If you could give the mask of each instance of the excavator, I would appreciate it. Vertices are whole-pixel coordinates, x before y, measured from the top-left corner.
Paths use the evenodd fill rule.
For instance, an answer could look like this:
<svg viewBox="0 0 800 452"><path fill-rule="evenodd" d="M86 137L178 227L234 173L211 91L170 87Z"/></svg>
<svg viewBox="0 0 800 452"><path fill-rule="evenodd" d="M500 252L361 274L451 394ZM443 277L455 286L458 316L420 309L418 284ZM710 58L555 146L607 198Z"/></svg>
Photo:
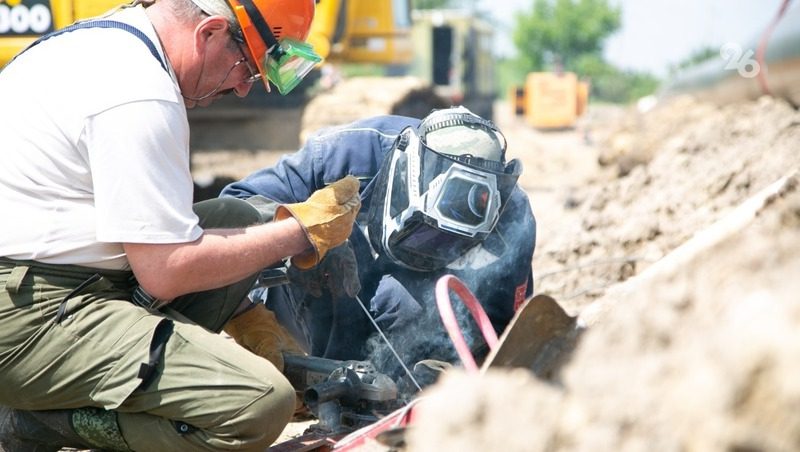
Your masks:
<svg viewBox="0 0 800 452"><path fill-rule="evenodd" d="M367 115L392 114L422 117L433 109L461 104L484 118L492 119L495 96L494 59L492 44L494 29L487 20L474 12L463 9L413 10L410 35L411 57L405 71L399 71L397 61L407 61L404 47L396 46L395 64L389 64L383 77L352 77L342 81L331 89L319 92L305 107L302 117L301 140L320 128L345 123Z"/></svg>
<svg viewBox="0 0 800 452"><path fill-rule="evenodd" d="M332 62L359 63L368 63L380 65L404 65L410 63L412 56L410 37L411 27L411 11L410 0L317 0L315 17L309 34L308 41L325 61Z"/></svg>
<svg viewBox="0 0 800 452"><path fill-rule="evenodd" d="M374 114L404 114L412 116L424 115L432 109L459 103L488 118L492 117L493 84L487 50L480 43L487 42L487 26L477 29L471 22L438 13L412 16L411 0L316 0L316 14L307 39L324 61L287 96L267 92L261 84L255 84L247 98L221 98L207 108L190 110L189 117L192 127L191 147L196 150L233 149L265 149L267 137L271 149L295 149L308 132L329 125L333 117L340 122ZM125 0L0 0L0 68L39 36L67 26L76 21L100 15L120 4ZM383 74L396 77L376 77L371 81L353 80L359 99L345 87L327 92L323 100L317 82L327 70L352 64L370 65ZM442 24L439 16L451 18Z"/></svg>
<svg viewBox="0 0 800 452"><path fill-rule="evenodd" d="M384 64L408 64L411 60L410 32L411 28L411 10L409 0L318 0L315 19L308 39L318 54L331 61ZM0 67L6 64L11 58L41 35L60 29L76 21L97 16L124 2L117 0L0 0Z"/></svg>

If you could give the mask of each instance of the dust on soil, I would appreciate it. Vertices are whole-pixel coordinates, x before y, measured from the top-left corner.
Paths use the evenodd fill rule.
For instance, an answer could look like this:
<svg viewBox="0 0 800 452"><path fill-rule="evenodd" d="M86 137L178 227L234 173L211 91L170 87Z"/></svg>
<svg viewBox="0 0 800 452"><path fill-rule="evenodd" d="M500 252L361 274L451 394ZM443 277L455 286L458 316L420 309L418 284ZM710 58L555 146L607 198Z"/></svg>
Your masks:
<svg viewBox="0 0 800 452"><path fill-rule="evenodd" d="M645 114L605 107L593 109L574 131L546 133L510 127L510 150L526 164L520 184L528 191L538 223L538 238L534 261L537 291L552 294L574 315L604 293L606 288L639 273L768 184L796 169L800 160L800 115L785 103L764 97L760 101L717 107L682 96ZM520 118L511 118L512 124L518 125Z"/></svg>
<svg viewBox="0 0 800 452"><path fill-rule="evenodd" d="M410 450L798 450L800 446L800 378L800 328L800 188L797 183L800 166L800 113L781 101L769 98L718 107L686 97L676 99L642 116L629 110L613 119L596 111L581 124L595 140L588 148L574 133L528 134L530 154L524 182L540 225L534 263L536 291L553 294L566 309L589 323L570 359L554 381L541 381L529 374L493 372L481 378L455 373L428 393L428 403L409 434ZM599 165L590 171L581 156ZM770 185L774 194L758 198Z"/></svg>
<svg viewBox="0 0 800 452"><path fill-rule="evenodd" d="M616 107L593 106L575 129L550 132L532 130L501 102L494 118L509 139L509 156L522 159L525 169L519 183L528 192L537 221L537 247L533 261L536 292L552 294L572 315L581 315L600 305L610 307L592 320L569 361L553 381L541 381L526 373L492 373L481 379L456 373L429 392L430 417L421 419L409 435L411 450L796 450L800 448L799 383L800 329L800 199L796 179L800 161L800 114L783 101L767 98L719 107L682 96L643 114ZM719 220L725 222L738 206L783 176L789 176L780 193L758 210L755 220L746 222L672 267L657 266L669 254ZM287 151L264 150L193 155L194 171L239 177L275 161ZM304 429L291 424L282 440ZM651 266L656 274L633 286Z"/></svg>

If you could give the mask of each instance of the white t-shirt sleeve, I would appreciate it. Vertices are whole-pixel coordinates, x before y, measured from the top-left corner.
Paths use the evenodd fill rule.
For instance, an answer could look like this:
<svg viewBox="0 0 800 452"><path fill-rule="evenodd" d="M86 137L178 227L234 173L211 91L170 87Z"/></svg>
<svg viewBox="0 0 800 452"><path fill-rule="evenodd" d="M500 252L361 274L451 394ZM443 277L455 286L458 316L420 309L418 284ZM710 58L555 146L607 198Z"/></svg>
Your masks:
<svg viewBox="0 0 800 452"><path fill-rule="evenodd" d="M189 129L183 106L173 102L148 100L124 103L87 118L79 146L86 151L91 169L95 201L97 240L103 242L138 243L181 243L196 240L203 232L192 209L193 197L193 184L190 170L189 141Z"/></svg>

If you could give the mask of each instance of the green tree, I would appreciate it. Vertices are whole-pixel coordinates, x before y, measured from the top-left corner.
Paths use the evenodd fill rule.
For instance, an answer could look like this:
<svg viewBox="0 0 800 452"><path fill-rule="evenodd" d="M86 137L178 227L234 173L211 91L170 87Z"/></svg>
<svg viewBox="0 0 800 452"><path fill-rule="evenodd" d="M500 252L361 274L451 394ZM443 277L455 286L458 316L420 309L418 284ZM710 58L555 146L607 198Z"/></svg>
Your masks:
<svg viewBox="0 0 800 452"><path fill-rule="evenodd" d="M474 10L478 9L478 4L479 0L411 0L412 9L424 10L422 9L444 9L451 8L455 9Z"/></svg>
<svg viewBox="0 0 800 452"><path fill-rule="evenodd" d="M436 9L445 8L449 6L451 0L412 0L411 4L414 9Z"/></svg>
<svg viewBox="0 0 800 452"><path fill-rule="evenodd" d="M604 40L620 27L621 10L611 6L607 0L533 0L533 6L530 12L521 14L516 19L513 35L513 39L524 67L531 71L543 70L559 66L570 70L578 59L587 55L601 55Z"/></svg>
<svg viewBox="0 0 800 452"><path fill-rule="evenodd" d="M532 0L531 11L518 15L513 30L513 38L518 54L515 60L501 62L501 83L514 80L513 84L520 84L528 72L559 70L571 71L590 83L592 99L610 102L626 103L653 92L658 86L659 80L652 75L618 69L604 60L602 53L605 40L619 28L621 23L621 9L611 5L609 0Z"/></svg>
<svg viewBox="0 0 800 452"><path fill-rule="evenodd" d="M713 58L719 57L720 53L718 48L708 46L695 50L683 60L676 64L670 67L669 71L671 75L673 75L682 70L706 61Z"/></svg>

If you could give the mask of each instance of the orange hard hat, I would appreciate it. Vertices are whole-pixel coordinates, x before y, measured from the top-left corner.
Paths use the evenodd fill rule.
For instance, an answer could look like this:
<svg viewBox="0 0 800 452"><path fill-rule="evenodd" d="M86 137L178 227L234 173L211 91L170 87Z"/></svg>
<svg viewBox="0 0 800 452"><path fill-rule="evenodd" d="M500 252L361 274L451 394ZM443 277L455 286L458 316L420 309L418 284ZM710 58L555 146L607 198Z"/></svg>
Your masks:
<svg viewBox="0 0 800 452"><path fill-rule="evenodd" d="M315 0L227 0L241 29L241 35L253 59L257 64L259 71L266 84L268 77L266 59L273 50L278 47L278 43L287 40L302 42L307 38L315 12Z"/></svg>

